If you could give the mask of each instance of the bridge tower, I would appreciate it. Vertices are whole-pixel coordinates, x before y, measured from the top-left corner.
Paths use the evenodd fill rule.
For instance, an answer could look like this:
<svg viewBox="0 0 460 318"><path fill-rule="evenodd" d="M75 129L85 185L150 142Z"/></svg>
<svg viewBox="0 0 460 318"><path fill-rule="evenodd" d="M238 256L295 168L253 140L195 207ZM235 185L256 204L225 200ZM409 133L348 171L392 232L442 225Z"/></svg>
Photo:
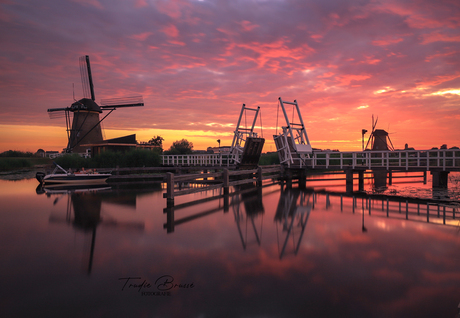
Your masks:
<svg viewBox="0 0 460 318"><path fill-rule="evenodd" d="M312 153L312 148L309 141L305 127L297 101L292 102L284 101L279 96L279 105L281 106L287 125L282 127L283 132L278 135L273 136L281 164L286 164L289 166L292 164L298 164L302 167L305 163L305 159L309 158ZM293 116L294 118L294 113L297 114L296 118L299 122L295 123L291 122L287 114L285 104L293 106Z"/></svg>
<svg viewBox="0 0 460 318"><path fill-rule="evenodd" d="M234 136L230 150L230 160L240 168L251 169L257 167L261 154L265 140L264 138L258 137L258 134L254 130L254 129L260 109L259 105L256 109L247 107L243 104L235 131L234 132ZM248 112L253 112L253 118L251 126L243 125L242 121L243 115L246 120Z"/></svg>

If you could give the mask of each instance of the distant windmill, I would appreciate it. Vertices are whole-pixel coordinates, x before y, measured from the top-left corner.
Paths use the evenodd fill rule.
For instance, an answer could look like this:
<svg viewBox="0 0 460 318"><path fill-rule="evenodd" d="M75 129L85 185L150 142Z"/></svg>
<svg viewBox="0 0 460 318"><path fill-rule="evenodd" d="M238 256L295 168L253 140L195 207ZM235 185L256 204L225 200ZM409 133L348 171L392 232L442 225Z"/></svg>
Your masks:
<svg viewBox="0 0 460 318"><path fill-rule="evenodd" d="M372 114L372 130L366 145L365 149L367 149L370 141L371 145L371 150L389 150L393 151L394 149L393 145L389 137L389 133L384 130L380 129L375 129L376 126L378 121L378 116L375 121L374 123L374 117Z"/></svg>
<svg viewBox="0 0 460 318"><path fill-rule="evenodd" d="M68 153L72 152L79 153L84 153L86 150L85 144L95 144L103 142L102 131L100 123L114 110L121 107L129 107L144 106L143 97L139 96L120 98L116 98L101 100L101 106L96 104L91 70L89 56L82 56L79 60L83 92L84 98L74 102L71 106L63 108L56 108L48 109L51 118L60 117L55 115L64 112L66 120L68 143L65 151ZM101 120L99 115L105 110L110 110ZM73 120L71 117L73 114Z"/></svg>

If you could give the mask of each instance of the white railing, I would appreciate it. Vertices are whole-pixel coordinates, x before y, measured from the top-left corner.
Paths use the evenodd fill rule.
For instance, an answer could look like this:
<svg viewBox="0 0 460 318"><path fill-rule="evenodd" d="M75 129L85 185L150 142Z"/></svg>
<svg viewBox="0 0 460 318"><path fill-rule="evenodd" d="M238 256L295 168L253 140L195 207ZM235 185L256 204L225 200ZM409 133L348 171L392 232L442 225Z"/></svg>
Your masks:
<svg viewBox="0 0 460 318"><path fill-rule="evenodd" d="M376 168L387 168L385 169L395 168L408 170L411 168L423 168L427 170L434 168L445 170L452 169L460 169L460 149L435 149L433 150L412 150L390 151L375 151L353 152L316 152L304 161L304 166L315 168L338 168L342 169L346 167L364 167L369 169Z"/></svg>
<svg viewBox="0 0 460 318"><path fill-rule="evenodd" d="M392 168L408 170L412 168L423 168L427 170L435 168L444 170L455 169L460 169L460 149L436 149L432 150L371 151L357 152L315 152L308 158L301 160L300 166L305 167L330 169L335 168L339 169L350 168L385 168L388 170ZM188 155L162 155L163 165L176 166L228 166L236 163L226 154L190 154Z"/></svg>
<svg viewBox="0 0 460 318"><path fill-rule="evenodd" d="M229 166L231 163L229 159L229 154L190 154L188 155L161 155L162 159L163 165L171 166Z"/></svg>

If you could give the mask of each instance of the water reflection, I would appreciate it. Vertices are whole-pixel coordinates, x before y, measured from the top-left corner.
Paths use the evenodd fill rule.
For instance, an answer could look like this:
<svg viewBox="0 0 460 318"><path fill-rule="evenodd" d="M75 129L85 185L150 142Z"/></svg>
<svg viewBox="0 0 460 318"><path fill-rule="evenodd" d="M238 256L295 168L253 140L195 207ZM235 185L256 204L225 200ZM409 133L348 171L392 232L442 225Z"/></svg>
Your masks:
<svg viewBox="0 0 460 318"><path fill-rule="evenodd" d="M369 231L365 221L371 218L382 218L440 225L459 227L459 211L460 205L456 202L447 202L428 199L420 199L401 197L382 194L359 192L354 193L308 189L303 189L279 186L279 197L274 217L276 225L279 259L283 259L287 254L298 255L310 215L313 210L328 210L339 211L333 207L333 200L340 199L340 212L354 214L358 213L362 214L360 228L363 234ZM226 213L230 207L233 213L239 239L244 251L252 244L261 248L263 243L262 236L264 229L264 220L265 209L263 201L263 188L250 184L243 187L237 187L231 195L224 195L219 192L213 196L164 209L167 221L164 226L168 233L173 233L176 226L189 222L198 221L202 218L218 212ZM220 203L210 208L205 204L216 199ZM176 218L174 212L178 211L189 216Z"/></svg>
<svg viewBox="0 0 460 318"><path fill-rule="evenodd" d="M281 224L283 233L285 234L285 238L281 248L279 258L282 259L291 236L293 241L294 255L298 253L310 213L313 207L312 197L313 198L312 192L308 193L299 189L286 188L281 189L279 201L275 216L275 222ZM296 228L300 228L300 232L297 239L295 237L296 235L295 230Z"/></svg>
<svg viewBox="0 0 460 318"><path fill-rule="evenodd" d="M0 292L0 306L6 309L6 317L26 316L73 316L250 317L334 317L454 317L460 300L459 241L459 206L445 200L441 202L432 198L422 200L371 193L355 193L347 195L344 187L305 189L289 188L271 184L263 187L239 187L226 196L217 191L180 197L174 210L168 210L160 189L133 189L117 187L95 191L41 189L35 194L36 183L6 184L0 182L0 200L2 221L0 225L1 279L4 287ZM124 288L120 277L141 277L152 284L163 275L170 275L179 283L194 283L194 289L174 289L165 297L153 296L154 286L148 291L150 296L144 295L135 288ZM85 270L79 270L82 262Z"/></svg>
<svg viewBox="0 0 460 318"><path fill-rule="evenodd" d="M264 212L265 212L262 199L262 189L254 184L248 184L237 187L236 193L232 197L231 205L232 207L239 235L242 243L243 249L247 249L248 241L248 222L249 224L249 231L253 232L256 244L260 246L261 240Z"/></svg>

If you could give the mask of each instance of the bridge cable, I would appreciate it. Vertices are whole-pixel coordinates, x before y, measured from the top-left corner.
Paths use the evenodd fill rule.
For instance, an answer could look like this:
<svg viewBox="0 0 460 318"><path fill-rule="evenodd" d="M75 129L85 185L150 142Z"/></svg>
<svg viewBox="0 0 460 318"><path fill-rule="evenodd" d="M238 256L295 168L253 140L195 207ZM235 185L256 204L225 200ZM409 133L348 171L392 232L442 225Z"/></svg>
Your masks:
<svg viewBox="0 0 460 318"><path fill-rule="evenodd" d="M263 130L262 117L262 113L260 110L260 120L261 132L261 136L263 139Z"/></svg>
<svg viewBox="0 0 460 318"><path fill-rule="evenodd" d="M278 135L278 123L279 109L280 103L278 100L277 106L277 110L276 125L276 135Z"/></svg>

